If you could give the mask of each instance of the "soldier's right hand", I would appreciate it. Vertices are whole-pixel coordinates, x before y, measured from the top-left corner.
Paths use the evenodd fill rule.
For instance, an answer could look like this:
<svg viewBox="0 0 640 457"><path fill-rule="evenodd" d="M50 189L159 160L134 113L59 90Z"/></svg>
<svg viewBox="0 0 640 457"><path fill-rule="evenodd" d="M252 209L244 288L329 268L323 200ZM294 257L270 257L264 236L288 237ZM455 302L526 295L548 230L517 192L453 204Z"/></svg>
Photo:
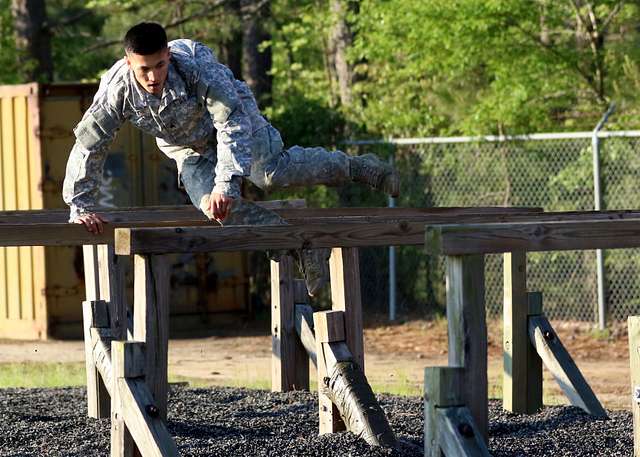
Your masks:
<svg viewBox="0 0 640 457"><path fill-rule="evenodd" d="M84 224L86 228L90 233L97 234L102 234L104 230L103 224L109 223L98 215L94 213L87 213L81 215L76 218L73 222L77 224Z"/></svg>

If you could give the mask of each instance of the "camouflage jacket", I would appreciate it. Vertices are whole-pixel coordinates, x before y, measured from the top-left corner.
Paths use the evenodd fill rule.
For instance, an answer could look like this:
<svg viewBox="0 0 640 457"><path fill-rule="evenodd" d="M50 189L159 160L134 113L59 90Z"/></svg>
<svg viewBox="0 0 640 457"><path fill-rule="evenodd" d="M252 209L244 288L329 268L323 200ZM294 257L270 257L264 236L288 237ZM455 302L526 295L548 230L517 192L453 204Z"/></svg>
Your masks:
<svg viewBox="0 0 640 457"><path fill-rule="evenodd" d="M217 164L215 170L215 191L233 197L239 196L239 181L232 176L249 176L251 164L251 146L254 132L268 124L260 114L254 97L246 84L236 79L227 67L219 63L210 49L200 43L185 39L169 42L170 60L167 78L160 98L153 96L140 87L123 58L119 61L103 76L92 104L74 130L76 141L68 160L63 188L63 199L71 208L70 221L95 207L106 154L119 128L127 121L156 138L159 148L169 157L175 160L180 171L185 157L198 154L217 154ZM213 142L213 131L217 134Z"/></svg>

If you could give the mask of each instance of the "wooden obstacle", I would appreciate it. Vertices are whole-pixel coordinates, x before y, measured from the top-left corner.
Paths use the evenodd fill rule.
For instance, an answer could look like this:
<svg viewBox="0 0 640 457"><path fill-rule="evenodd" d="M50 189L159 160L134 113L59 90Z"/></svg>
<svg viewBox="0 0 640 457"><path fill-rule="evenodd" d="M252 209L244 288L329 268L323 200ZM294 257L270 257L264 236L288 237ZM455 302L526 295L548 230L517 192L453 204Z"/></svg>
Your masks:
<svg viewBox="0 0 640 457"><path fill-rule="evenodd" d="M96 237L87 233L84 227L59 221L43 221L46 213L0 213L0 245L113 245L115 249L97 248L91 260L99 272L92 274L94 302L101 300L107 303L108 315L95 316L96 305L88 306L94 315L85 318L85 335L92 337L87 354L94 379L95 414L104 417L108 404L116 415L114 422L124 453L130 452L134 443L142 453L146 445L136 440L151 440L162 455L171 455L173 447L150 429L155 428L144 414L161 421L166 417L167 285L163 256L168 253L332 247L332 280L337 286L332 293L333 311L343 311L345 342L353 360L364 367L359 289L350 284L358 275L353 259L357 259L357 248L363 246L416 245L439 246L433 253L448 255L447 264L450 366L461 367L464 388L461 394L478 437L486 437L486 328L484 324L484 251L453 255L441 249L448 244L433 241L432 231L452 223L503 226L505 221L517 221L529 230L533 225L557 227L564 223L627 222L625 230L631 230L640 218L640 212L621 211L575 213L542 213L538 210L492 208L414 209L338 209L325 211L293 208L278 210L291 225L251 227L214 227L192 210L172 208L172 217L163 220L158 214L161 208L146 215L154 220L144 220L140 212L104 212L112 221L104 235ZM273 314L279 325L271 327L274 337L274 391L305 387L309 382L300 371L315 354L317 365L328 360L325 348L320 354L312 320L298 283L292 276L292 260L286 258L273 267L272 285L277 291ZM109 402L104 400L114 382L107 377L109 339L117 334L119 339L131 338L145 344L144 378L149 397L141 392L128 403L139 411L128 422L113 404L114 390ZM529 313L529 294L524 294L521 279L512 291L513 308L518 308L517 317L509 317L515 336L510 337L512 366L508 369L516 374L523 354L535 354L520 347L526 339L534 313ZM131 321L123 316L121 294L117 287L120 264L116 254L135 256L135 297ZM514 380L513 404L521 404L522 392ZM505 252L528 251L525 247L514 250L510 244ZM547 230L532 228L535 237ZM443 423L448 427L458 419L450 418ZM446 232L438 231L438 237L448 240ZM129 430L130 440L126 432L128 426L146 430ZM197 220L184 215L190 212L199 216ZM527 313L519 312L522 306L527 306ZM543 321L535 327L542 329Z"/></svg>
<svg viewBox="0 0 640 457"><path fill-rule="evenodd" d="M628 321L629 355L630 359L631 402L631 406L633 418L634 457L640 457L640 316L629 316Z"/></svg>
<svg viewBox="0 0 640 457"><path fill-rule="evenodd" d="M599 418L607 418L606 413L544 315L541 294L528 292L526 286L526 252L540 251L640 247L640 219L627 212L632 218L601 218L602 214L584 213L573 215L574 219L550 220L538 219L534 214L528 222L504 223L433 225L425 229L425 245L427 254L445 255L447 264L447 296L449 332L449 366L459 367L462 378L464 405L468 407L477 430L486 437L487 423L486 371L487 367L486 344L487 339L484 312L484 255L488 253L504 253L504 350L503 405L505 409L520 413L533 413L542 407L542 363L549 369L572 404ZM425 455L431 455L440 451L438 439L425 440ZM451 455L477 455L471 452Z"/></svg>

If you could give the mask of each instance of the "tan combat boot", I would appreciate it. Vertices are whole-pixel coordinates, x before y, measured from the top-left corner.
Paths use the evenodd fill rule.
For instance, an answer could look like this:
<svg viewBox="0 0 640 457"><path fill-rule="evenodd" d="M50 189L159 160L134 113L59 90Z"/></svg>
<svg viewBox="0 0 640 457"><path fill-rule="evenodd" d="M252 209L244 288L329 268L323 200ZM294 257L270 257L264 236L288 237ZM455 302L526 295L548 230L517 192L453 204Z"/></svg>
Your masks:
<svg viewBox="0 0 640 457"><path fill-rule="evenodd" d="M330 254L330 249L323 248L321 249L302 249L296 252L299 261L299 265L305 279L305 282L309 296L313 297L330 281L328 261Z"/></svg>
<svg viewBox="0 0 640 457"><path fill-rule="evenodd" d="M399 196L400 180L397 171L390 165L382 161L374 154L369 153L362 155L352 157L350 161L350 176L353 181L365 183L375 189L383 191L393 197Z"/></svg>

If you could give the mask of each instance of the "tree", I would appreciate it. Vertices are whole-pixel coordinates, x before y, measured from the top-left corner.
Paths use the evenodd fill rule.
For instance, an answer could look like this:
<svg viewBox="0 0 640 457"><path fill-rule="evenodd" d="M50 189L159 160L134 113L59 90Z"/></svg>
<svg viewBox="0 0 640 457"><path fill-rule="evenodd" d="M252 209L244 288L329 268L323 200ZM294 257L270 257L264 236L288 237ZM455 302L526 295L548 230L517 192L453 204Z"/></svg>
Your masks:
<svg viewBox="0 0 640 457"><path fill-rule="evenodd" d="M12 0L11 8L16 46L18 50L19 66L22 78L27 81L51 82L53 78L53 63L51 50L50 31L47 25L47 16L45 0Z"/></svg>

